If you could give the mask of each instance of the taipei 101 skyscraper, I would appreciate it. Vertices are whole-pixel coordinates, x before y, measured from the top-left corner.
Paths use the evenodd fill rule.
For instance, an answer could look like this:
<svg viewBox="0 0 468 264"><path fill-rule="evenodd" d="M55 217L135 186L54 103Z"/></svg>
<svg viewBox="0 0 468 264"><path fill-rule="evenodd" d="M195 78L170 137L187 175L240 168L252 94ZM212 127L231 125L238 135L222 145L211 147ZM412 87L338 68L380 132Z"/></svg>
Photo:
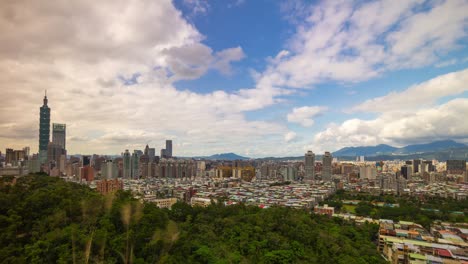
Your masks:
<svg viewBox="0 0 468 264"><path fill-rule="evenodd" d="M50 109L47 104L48 104L47 94L45 92L45 95L43 101L43 105L40 109L40 113L39 142L39 159L41 164L45 164L47 161L47 154L48 146L50 138Z"/></svg>

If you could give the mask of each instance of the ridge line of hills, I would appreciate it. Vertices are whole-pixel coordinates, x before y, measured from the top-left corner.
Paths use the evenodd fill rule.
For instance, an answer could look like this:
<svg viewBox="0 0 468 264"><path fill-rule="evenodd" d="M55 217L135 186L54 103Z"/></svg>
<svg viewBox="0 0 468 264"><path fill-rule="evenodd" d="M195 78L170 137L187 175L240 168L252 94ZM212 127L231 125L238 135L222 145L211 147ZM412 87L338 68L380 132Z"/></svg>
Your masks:
<svg viewBox="0 0 468 264"><path fill-rule="evenodd" d="M419 158L428 159L436 159L440 160L451 159L468 159L468 146L453 140L443 140L424 144L417 144L409 145L399 148L384 144L373 146L345 147L332 153L334 157L342 158L340 160L354 160L358 156L365 156L366 160L383 160L406 159L415 159ZM209 156L191 157L196 159L217 160L249 160L251 158L238 155L234 153L222 153ZM254 160L274 160L278 161L285 160L296 160L303 159L305 156L293 156L289 157L272 157L258 158ZM322 157L316 153L316 158Z"/></svg>

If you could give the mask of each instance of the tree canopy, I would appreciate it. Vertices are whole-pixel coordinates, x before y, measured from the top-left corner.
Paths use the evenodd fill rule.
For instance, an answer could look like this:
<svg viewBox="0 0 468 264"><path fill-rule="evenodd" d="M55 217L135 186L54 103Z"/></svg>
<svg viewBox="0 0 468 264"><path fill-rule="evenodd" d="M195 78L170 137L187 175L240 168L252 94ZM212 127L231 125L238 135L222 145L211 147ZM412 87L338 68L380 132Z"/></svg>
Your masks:
<svg viewBox="0 0 468 264"><path fill-rule="evenodd" d="M335 218L313 215L309 211L278 207L263 209L242 204L228 206L213 204L206 208L190 206L184 203L176 203L171 210L157 208L153 203L142 203L134 199L129 192L121 191L111 195L103 196L85 186L46 176L31 175L17 179L16 184L11 184L11 178L0 178L0 260L6 263L207 263L384 263L373 243L378 229L376 225L365 224L361 226Z"/></svg>

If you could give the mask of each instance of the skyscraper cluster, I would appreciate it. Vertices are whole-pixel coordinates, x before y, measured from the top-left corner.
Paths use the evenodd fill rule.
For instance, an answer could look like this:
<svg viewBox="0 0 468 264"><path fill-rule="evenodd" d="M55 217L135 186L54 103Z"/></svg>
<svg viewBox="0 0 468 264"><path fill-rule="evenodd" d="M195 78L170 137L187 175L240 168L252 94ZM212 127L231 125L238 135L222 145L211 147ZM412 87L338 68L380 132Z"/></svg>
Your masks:
<svg viewBox="0 0 468 264"><path fill-rule="evenodd" d="M39 134L39 163L43 166L46 171L50 173L51 170L56 170L59 174L65 172L66 154L66 125L64 124L52 123L52 141L50 141L50 131L51 109L48 105L48 99L46 93L43 100L43 106L40 107Z"/></svg>
<svg viewBox="0 0 468 264"><path fill-rule="evenodd" d="M315 155L312 151L308 151L305 155L304 169L305 173L304 178L306 180L315 180L316 178L316 172ZM325 181L331 181L333 172L332 169L332 164L333 158L331 153L326 151L322 157L322 162L321 171L322 180Z"/></svg>

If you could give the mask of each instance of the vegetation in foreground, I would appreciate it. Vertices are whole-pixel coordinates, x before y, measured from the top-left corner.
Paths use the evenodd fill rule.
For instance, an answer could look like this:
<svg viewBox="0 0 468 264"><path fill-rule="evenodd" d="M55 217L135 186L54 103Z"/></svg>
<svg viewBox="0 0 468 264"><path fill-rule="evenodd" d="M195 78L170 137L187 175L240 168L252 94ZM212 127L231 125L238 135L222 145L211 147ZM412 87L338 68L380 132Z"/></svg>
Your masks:
<svg viewBox="0 0 468 264"><path fill-rule="evenodd" d="M384 263L383 259L379 256L373 243L378 227L373 225L356 226L350 222L313 215L306 211L278 207L266 209L242 205L226 206L213 204L207 208L194 207L181 203L174 205L172 210L159 209L155 205L134 200L129 193L120 191L113 195L103 196L87 187L46 176L35 175L20 178L11 186L11 178L0 178L0 260L4 263L223 263Z"/></svg>

